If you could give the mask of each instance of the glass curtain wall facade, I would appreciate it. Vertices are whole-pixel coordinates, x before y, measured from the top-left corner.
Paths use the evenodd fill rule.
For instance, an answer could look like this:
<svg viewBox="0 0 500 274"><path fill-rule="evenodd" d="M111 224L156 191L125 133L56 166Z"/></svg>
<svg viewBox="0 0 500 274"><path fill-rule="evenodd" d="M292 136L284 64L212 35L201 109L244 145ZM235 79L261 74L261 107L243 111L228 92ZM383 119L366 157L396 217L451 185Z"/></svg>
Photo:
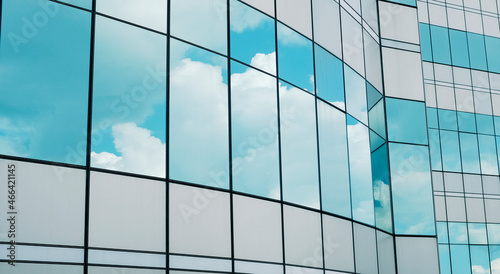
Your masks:
<svg viewBox="0 0 500 274"><path fill-rule="evenodd" d="M367 273L371 274L442 273L500 273L500 49L499 4L494 0L415 1L347 0L70 0L63 1L0 0L0 249L0 273L94 274L109 273L135 274L186 273Z"/></svg>

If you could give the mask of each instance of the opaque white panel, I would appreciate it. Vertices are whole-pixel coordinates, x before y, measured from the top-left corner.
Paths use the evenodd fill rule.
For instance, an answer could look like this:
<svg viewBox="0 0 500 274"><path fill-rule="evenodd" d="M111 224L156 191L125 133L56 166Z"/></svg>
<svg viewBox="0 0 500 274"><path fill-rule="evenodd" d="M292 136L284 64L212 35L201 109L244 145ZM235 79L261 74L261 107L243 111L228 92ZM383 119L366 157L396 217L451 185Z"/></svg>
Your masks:
<svg viewBox="0 0 500 274"><path fill-rule="evenodd" d="M444 174L444 178L445 186L446 191L457 192L462 192L464 191L462 178L462 174L458 173L449 173L445 172Z"/></svg>
<svg viewBox="0 0 500 274"><path fill-rule="evenodd" d="M493 115L498 116L500 116L500 95L492 93L491 95L493 111ZM500 134L500 132L496 133L499 134Z"/></svg>
<svg viewBox="0 0 500 274"><path fill-rule="evenodd" d="M436 191L444 191L444 184L443 173L441 172L432 172L432 176L433 190Z"/></svg>
<svg viewBox="0 0 500 274"><path fill-rule="evenodd" d="M493 0L481 0L481 9L484 11L492 12L493 13L497 13L497 1Z"/></svg>
<svg viewBox="0 0 500 274"><path fill-rule="evenodd" d="M356 271L359 273L374 274L378 273L377 268L377 250L376 245L375 230L371 228L358 224L354 224L354 243L355 249L356 267Z"/></svg>
<svg viewBox="0 0 500 274"><path fill-rule="evenodd" d="M496 73L491 73L490 71L489 75L490 87L495 90L500 91L500 74Z"/></svg>
<svg viewBox="0 0 500 274"><path fill-rule="evenodd" d="M285 271L286 274L306 274L304 273L311 274L323 274L323 271L318 269L309 268L293 266L286 266Z"/></svg>
<svg viewBox="0 0 500 274"><path fill-rule="evenodd" d="M284 209L285 257L285 262L289 264L318 267L322 266L323 257L322 253L320 215L317 213L301 209L295 207L285 206Z"/></svg>
<svg viewBox="0 0 500 274"><path fill-rule="evenodd" d="M166 255L159 254L155 254L132 252L124 252L101 250L97 250L89 249L89 263L97 264L112 265L134 266L151 267L166 267Z"/></svg>
<svg viewBox="0 0 500 274"><path fill-rule="evenodd" d="M486 212L486 221L489 223L500 223L500 216L499 212L500 204L500 200L494 199L486 199L484 200Z"/></svg>
<svg viewBox="0 0 500 274"><path fill-rule="evenodd" d="M425 273L439 273L439 266L438 259L436 238L412 237L396 237L396 249L397 259L398 273L402 274Z"/></svg>
<svg viewBox="0 0 500 274"><path fill-rule="evenodd" d="M390 22L385 23L380 25L381 31L381 37L390 39L412 43L417 44L419 43L419 34L417 13L416 9L395 4L381 1L379 4L379 10L380 14L391 14ZM399 12L391 12L395 10Z"/></svg>
<svg viewBox="0 0 500 274"><path fill-rule="evenodd" d="M85 170L80 170L60 167L14 161L0 160L0 178L4 178L0 192L0 203L3 209L0 213L0 218L5 224L0 225L0 241L11 241L7 237L8 226L6 222L7 218L7 200L9 193L12 189L8 188L7 180L8 166L14 164L15 173L15 207L12 211L17 212L16 241L20 242L54 244L82 246L84 241L85 183Z"/></svg>
<svg viewBox="0 0 500 274"><path fill-rule="evenodd" d="M446 197L446 201L447 211L448 221L457 222L465 222L466 220L465 207L465 203L464 198L458 197Z"/></svg>
<svg viewBox="0 0 500 274"><path fill-rule="evenodd" d="M169 260L170 258L169 264L170 268L189 269L195 270L214 271L227 271L227 272L231 271L232 266L231 265L231 260L221 259L207 258L184 256L170 255Z"/></svg>
<svg viewBox="0 0 500 274"><path fill-rule="evenodd" d="M377 231L377 243L378 257L379 273L388 274L395 274L396 272L394 250L394 237L388 234L384 233L380 231Z"/></svg>
<svg viewBox="0 0 500 274"><path fill-rule="evenodd" d="M468 32L472 32L480 34L484 33L483 32L482 24L481 15L476 13L466 11L465 13L466 17L466 27Z"/></svg>
<svg viewBox="0 0 500 274"><path fill-rule="evenodd" d="M75 248L64 248L52 247L38 246L16 245L16 260L36 261L43 262L52 262L75 263L83 263L84 259L84 250ZM1 250L6 250L11 246L6 244L0 244ZM3 257L4 260L9 258Z"/></svg>
<svg viewBox="0 0 500 274"><path fill-rule="evenodd" d="M281 208L280 204L257 199L234 195L233 198L234 246L235 258L263 261L278 262L283 262L282 255Z"/></svg>
<svg viewBox="0 0 500 274"><path fill-rule="evenodd" d="M170 242L170 252L175 253L179 253L226 257L231 257L230 208L229 196L227 193L194 187L183 186L176 184L171 184L169 191L170 196L169 209L170 232L169 236Z"/></svg>
<svg viewBox="0 0 500 274"><path fill-rule="evenodd" d="M454 110L456 109L455 105L454 90L452 87L442 86L436 86L436 88L437 104L439 108L444 109Z"/></svg>
<svg viewBox="0 0 500 274"><path fill-rule="evenodd" d="M275 12L274 11L274 1L264 0L241 0L246 3L266 13L272 17L274 17Z"/></svg>
<svg viewBox="0 0 500 274"><path fill-rule="evenodd" d="M475 70L471 70L472 80L473 86L478 87L485 88L489 88L489 84L488 73L483 71Z"/></svg>
<svg viewBox="0 0 500 274"><path fill-rule="evenodd" d="M460 9L457 9L453 7L448 7L447 10L448 22L449 28L456 29L464 31L466 30L465 19L464 11Z"/></svg>
<svg viewBox="0 0 500 274"><path fill-rule="evenodd" d="M314 35L314 38L317 43L321 45L332 53L339 57L342 56L340 23L339 4L331 0L318 0L313 2Z"/></svg>
<svg viewBox="0 0 500 274"><path fill-rule="evenodd" d="M440 64L435 63L434 65L435 79L437 81L452 83L453 81L453 75L451 66L448 66Z"/></svg>
<svg viewBox="0 0 500 274"><path fill-rule="evenodd" d="M473 92L474 98L475 112L477 113L491 115L492 111L490 93L475 91Z"/></svg>
<svg viewBox="0 0 500 274"><path fill-rule="evenodd" d="M437 100L436 96L435 85L431 84L424 84L425 94L425 102L427 107L431 107L436 108L437 106Z"/></svg>
<svg viewBox="0 0 500 274"><path fill-rule="evenodd" d="M352 230L352 225L350 221L348 221L327 215L323 215L323 232L325 267L329 269L334 269L351 272L354 272L354 260Z"/></svg>
<svg viewBox="0 0 500 274"><path fill-rule="evenodd" d="M472 90L468 89L463 89L455 88L456 104L457 109L458 111L469 112L473 113L474 111L474 102Z"/></svg>
<svg viewBox="0 0 500 274"><path fill-rule="evenodd" d="M372 37L368 35L368 33L364 30L364 38L365 56L366 74L366 78L374 87L380 91L382 91L382 75L381 66L380 47Z"/></svg>
<svg viewBox="0 0 500 274"><path fill-rule="evenodd" d="M343 56L344 61L354 69L361 75L364 76L364 52L363 37L362 28L360 24L344 10L341 8L342 32Z"/></svg>
<svg viewBox="0 0 500 274"><path fill-rule="evenodd" d="M446 214L445 198L442 196L434 196L435 209L436 221L447 221Z"/></svg>
<svg viewBox="0 0 500 274"><path fill-rule="evenodd" d="M484 33L486 35L497 37L500 37L500 31L499 22L499 18L485 15L482 16L483 21Z"/></svg>
<svg viewBox="0 0 500 274"><path fill-rule="evenodd" d="M444 6L429 3L428 6L429 10L430 24L445 27L447 27L446 12L446 10Z"/></svg>
<svg viewBox="0 0 500 274"><path fill-rule="evenodd" d="M453 71L454 81L456 84L466 85L467 86L472 86L471 73L470 69L463 68L459 67L453 67Z"/></svg>
<svg viewBox="0 0 500 274"><path fill-rule="evenodd" d="M474 9L478 9L479 11L480 7L480 1L478 0L464 0L463 2L463 6L466 7L472 8Z"/></svg>
<svg viewBox="0 0 500 274"><path fill-rule="evenodd" d="M114 273L125 274L160 274L165 273L165 270L146 269L132 268L127 268L105 267L99 267L89 266L88 271L89 274L107 274L111 273L116 274Z"/></svg>
<svg viewBox="0 0 500 274"><path fill-rule="evenodd" d="M385 81L385 95L398 98L411 99L422 101L424 101L424 94L422 78L421 58L420 54L416 53L387 48L383 48L382 51L384 71L383 73Z"/></svg>
<svg viewBox="0 0 500 274"><path fill-rule="evenodd" d="M166 231L165 227L166 205L165 197L166 193L165 182L156 181L96 172L92 172L90 180L90 202L89 245L93 247L102 247L124 249L156 251L165 252Z"/></svg>
<svg viewBox="0 0 500 274"><path fill-rule="evenodd" d="M465 192L470 193L482 193L482 186L481 177L480 175L470 174L464 174L463 176L464 180L464 184Z"/></svg>
<svg viewBox="0 0 500 274"><path fill-rule="evenodd" d="M485 215L483 199L471 198L466 198L466 200L467 218L468 222L485 222Z"/></svg>
<svg viewBox="0 0 500 274"><path fill-rule="evenodd" d="M311 17L311 0L276 0L277 12L277 18L284 23L311 39L312 38Z"/></svg>
<svg viewBox="0 0 500 274"><path fill-rule="evenodd" d="M65 265L43 264L30 264L16 263L16 266L14 267L6 263L0 263L0 273L19 274L35 273L38 274L79 274L83 273L83 266Z"/></svg>
<svg viewBox="0 0 500 274"><path fill-rule="evenodd" d="M435 79L434 74L434 63L428 62L422 62L423 66L422 64L424 79L434 80Z"/></svg>
<svg viewBox="0 0 500 274"><path fill-rule="evenodd" d="M482 176L483 182L483 188L484 194L500 195L500 182L499 177L495 176Z"/></svg>
<svg viewBox="0 0 500 274"><path fill-rule="evenodd" d="M427 4L426 2L418 1L417 2L417 9L419 22L424 23L429 23L429 18Z"/></svg>
<svg viewBox="0 0 500 274"><path fill-rule="evenodd" d="M244 261L235 261L235 272L240 273L261 273L278 274L282 274L283 272L283 266L280 264L269 264L252 262Z"/></svg>

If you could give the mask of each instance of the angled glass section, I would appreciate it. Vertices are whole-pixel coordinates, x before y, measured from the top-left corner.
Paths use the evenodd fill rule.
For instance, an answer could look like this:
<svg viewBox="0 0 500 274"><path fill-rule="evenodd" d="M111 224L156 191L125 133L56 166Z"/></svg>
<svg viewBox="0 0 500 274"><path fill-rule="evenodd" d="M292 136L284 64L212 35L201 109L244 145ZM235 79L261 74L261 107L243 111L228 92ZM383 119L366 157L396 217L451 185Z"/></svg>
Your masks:
<svg viewBox="0 0 500 274"><path fill-rule="evenodd" d="M353 219L368 224L375 225L373 193L372 172L370 149L370 144L368 127L349 115L347 117L347 127L348 139L350 175L351 181L351 193L352 213Z"/></svg>
<svg viewBox="0 0 500 274"><path fill-rule="evenodd" d="M274 75L276 74L275 24L273 19L265 14L248 6L236 0L231 0L230 3L230 37L231 57L265 71Z"/></svg>
<svg viewBox="0 0 500 274"><path fill-rule="evenodd" d="M366 89L365 80L361 76L348 66L344 65L345 92L346 98L346 106L347 112L355 118L362 122L366 125L368 124L368 113L367 104Z"/></svg>
<svg viewBox="0 0 500 274"><path fill-rule="evenodd" d="M345 111L344 81L343 70L343 65L342 61L319 46L315 45L315 53L316 93L319 97Z"/></svg>
<svg viewBox="0 0 500 274"><path fill-rule="evenodd" d="M393 141L418 144L427 144L427 129L425 109L425 105L423 102L386 98L387 118L387 128L389 141Z"/></svg>
<svg viewBox="0 0 500 274"><path fill-rule="evenodd" d="M166 40L165 36L145 30L103 17L98 16L96 22L96 30L92 127L92 144L91 165L95 167L161 177L165 177L166 162ZM149 52L144 52L141 48L149 48ZM121 60L127 60L126 64Z"/></svg>
<svg viewBox="0 0 500 274"><path fill-rule="evenodd" d="M0 87L2 99L0 103L0 154L74 164L84 165L86 157L89 65L90 53L90 13L47 1L8 1L3 1L2 8L0 63Z"/></svg>
<svg viewBox="0 0 500 274"><path fill-rule="evenodd" d="M389 165L387 145L385 144L375 151L371 153L372 174L373 182L375 218L376 227L391 233L393 225L392 220L391 195L389 172Z"/></svg>
<svg viewBox="0 0 500 274"><path fill-rule="evenodd" d="M170 88L170 107L169 120L170 140L169 163L170 179L195 183L224 188L229 188L228 103L227 66L227 59L187 44L171 39Z"/></svg>
<svg viewBox="0 0 500 274"><path fill-rule="evenodd" d="M314 89L314 76L313 53L313 44L310 40L288 27L278 22L277 28L278 46L278 59L279 77L284 80L293 84L301 88L313 93Z"/></svg>
<svg viewBox="0 0 500 274"><path fill-rule="evenodd" d="M345 114L331 106L319 100L317 101L318 111L318 125L321 187L322 193L322 210L341 215L345 217L351 217L348 154L347 145L346 122Z"/></svg>
<svg viewBox="0 0 500 274"><path fill-rule="evenodd" d="M393 204L394 206L394 226L396 234L427 235L435 235L434 212L428 148L425 146L398 144L390 143L389 147L391 178Z"/></svg>
<svg viewBox="0 0 500 274"><path fill-rule="evenodd" d="M277 98L277 86L275 78L251 68L235 62L231 62L231 108L232 164L233 186L234 190L266 197L280 199L278 135Z"/></svg>
<svg viewBox="0 0 500 274"><path fill-rule="evenodd" d="M385 109L384 100L380 100L379 102L370 109L368 113L369 119L369 124L370 128L383 138L386 138L386 128ZM371 86L371 85L368 84L368 86ZM369 87L367 88L370 89Z"/></svg>
<svg viewBox="0 0 500 274"><path fill-rule="evenodd" d="M283 82L280 82L279 90L280 102L281 161L282 167L283 200L314 208L319 208L319 182L317 148L316 127L315 101L314 96L297 88L287 85Z"/></svg>

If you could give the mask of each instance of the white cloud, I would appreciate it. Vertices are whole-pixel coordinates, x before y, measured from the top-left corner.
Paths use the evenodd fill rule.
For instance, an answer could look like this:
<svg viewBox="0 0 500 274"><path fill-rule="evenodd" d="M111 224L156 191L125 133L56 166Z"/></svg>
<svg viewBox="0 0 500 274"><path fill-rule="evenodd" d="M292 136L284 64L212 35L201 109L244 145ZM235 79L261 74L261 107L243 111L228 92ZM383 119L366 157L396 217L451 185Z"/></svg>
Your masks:
<svg viewBox="0 0 500 274"><path fill-rule="evenodd" d="M252 58L251 63L252 66L259 68L271 74L276 75L276 56L275 52L273 52L269 54L258 53Z"/></svg>
<svg viewBox="0 0 500 274"><path fill-rule="evenodd" d="M161 177L165 177L166 144L162 143L161 140L151 135L151 131L139 127L133 123L126 123L122 124L117 124L112 127L112 133L116 150L122 155L118 156L111 153L105 152L98 153L92 152L91 156L93 166L103 168L156 176Z"/></svg>
<svg viewBox="0 0 500 274"><path fill-rule="evenodd" d="M264 19L266 19L265 15L258 12L237 1L231 0L231 30L236 32L241 33L248 29L254 29L260 26L260 24L264 22Z"/></svg>
<svg viewBox="0 0 500 274"><path fill-rule="evenodd" d="M489 270L484 268L483 266L479 265L473 265L472 268L472 274L489 274L490 272Z"/></svg>

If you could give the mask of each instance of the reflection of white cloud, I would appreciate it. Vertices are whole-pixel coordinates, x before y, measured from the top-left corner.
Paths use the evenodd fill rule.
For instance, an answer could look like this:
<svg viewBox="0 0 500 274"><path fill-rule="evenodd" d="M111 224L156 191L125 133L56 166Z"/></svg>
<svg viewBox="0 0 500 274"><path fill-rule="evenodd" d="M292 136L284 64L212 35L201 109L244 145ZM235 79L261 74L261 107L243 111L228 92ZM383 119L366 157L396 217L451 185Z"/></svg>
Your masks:
<svg viewBox="0 0 500 274"><path fill-rule="evenodd" d="M490 274L489 269L485 269L483 266L479 265L473 265L472 268L472 274ZM493 273L495 273L494 271Z"/></svg>
<svg viewBox="0 0 500 274"><path fill-rule="evenodd" d="M93 166L107 169L124 171L155 176L164 177L165 173L166 145L159 139L151 135L151 131L138 127L132 123L116 124L112 128L112 133L116 150L121 153L121 157L107 152L98 153L92 152L91 154Z"/></svg>
<svg viewBox="0 0 500 274"><path fill-rule="evenodd" d="M236 32L241 33L248 29L254 29L258 27L262 23L263 23L266 18L267 17L263 14L254 10L239 2L234 0L231 0L231 30Z"/></svg>
<svg viewBox="0 0 500 274"><path fill-rule="evenodd" d="M164 32L166 32L167 16L167 1L163 0L143 0L139 1L133 0L107 0L105 1L97 1L97 10L115 17L129 21Z"/></svg>
<svg viewBox="0 0 500 274"><path fill-rule="evenodd" d="M258 53L252 58L251 63L251 65L255 67L259 68L265 71L274 75L276 74L276 56L275 52L271 52L273 53L267 54Z"/></svg>
<svg viewBox="0 0 500 274"><path fill-rule="evenodd" d="M496 274L500 273L500 258L498 258L492 261L491 262L491 266L492 274Z"/></svg>

